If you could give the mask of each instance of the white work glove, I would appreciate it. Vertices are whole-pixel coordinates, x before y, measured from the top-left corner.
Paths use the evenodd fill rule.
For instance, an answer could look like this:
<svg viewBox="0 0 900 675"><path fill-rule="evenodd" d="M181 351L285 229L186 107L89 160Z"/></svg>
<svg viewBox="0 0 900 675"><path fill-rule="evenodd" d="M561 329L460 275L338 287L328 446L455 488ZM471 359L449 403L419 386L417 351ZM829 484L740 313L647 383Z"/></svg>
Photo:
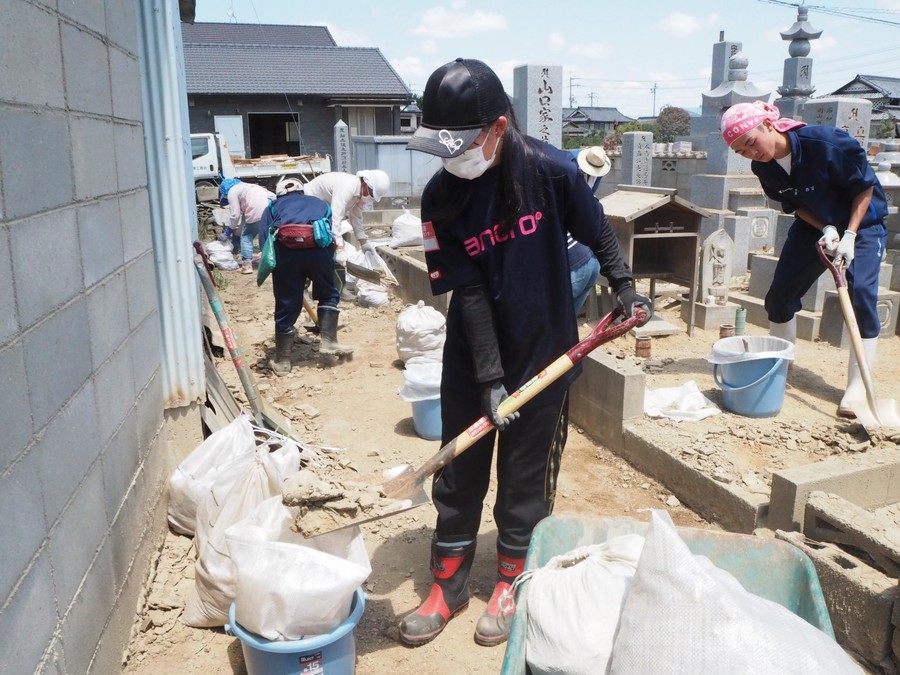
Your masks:
<svg viewBox="0 0 900 675"><path fill-rule="evenodd" d="M346 249L343 245L342 247L337 248L335 252L335 261L342 266L346 266L347 259L348 257Z"/></svg>
<svg viewBox="0 0 900 675"><path fill-rule="evenodd" d="M837 229L832 225L826 225L822 230L822 235L819 241L821 242L828 253L834 254L838 246L840 238Z"/></svg>
<svg viewBox="0 0 900 675"><path fill-rule="evenodd" d="M834 264L837 266L843 259L845 269L849 267L854 258L854 253L856 233L847 229L836 248L834 259Z"/></svg>
<svg viewBox="0 0 900 675"><path fill-rule="evenodd" d="M361 250L365 252L369 252L376 253L376 248L374 244L367 240L366 242L361 245Z"/></svg>

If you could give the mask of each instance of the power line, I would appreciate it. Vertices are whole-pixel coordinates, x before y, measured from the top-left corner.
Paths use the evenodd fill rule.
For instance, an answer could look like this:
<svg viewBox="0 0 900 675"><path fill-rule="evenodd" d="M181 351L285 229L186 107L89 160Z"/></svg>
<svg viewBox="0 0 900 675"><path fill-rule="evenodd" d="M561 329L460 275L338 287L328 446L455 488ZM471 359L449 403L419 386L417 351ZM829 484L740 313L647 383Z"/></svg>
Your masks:
<svg viewBox="0 0 900 675"><path fill-rule="evenodd" d="M807 9L820 13L874 23L896 27L900 27L900 22L891 21L855 14L847 10L852 9L857 12L874 11L863 8L834 8L821 5L805 5ZM801 3L791 2L784 0L757 0L760 2L782 6L799 7ZM885 10L890 13L896 13L891 10ZM877 12L884 10L873 10Z"/></svg>

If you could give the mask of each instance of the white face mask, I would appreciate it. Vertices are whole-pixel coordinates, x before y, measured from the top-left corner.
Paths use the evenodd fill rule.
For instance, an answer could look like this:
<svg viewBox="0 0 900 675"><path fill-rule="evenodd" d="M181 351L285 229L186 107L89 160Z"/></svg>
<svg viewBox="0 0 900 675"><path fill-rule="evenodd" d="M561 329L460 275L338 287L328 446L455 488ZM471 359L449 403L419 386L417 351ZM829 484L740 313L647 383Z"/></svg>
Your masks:
<svg viewBox="0 0 900 675"><path fill-rule="evenodd" d="M452 174L460 178L468 180L472 180L482 175L490 167L494 160L499 144L498 140L489 159L485 159L483 154L484 144L467 150L459 156L451 158L442 158L443 168Z"/></svg>

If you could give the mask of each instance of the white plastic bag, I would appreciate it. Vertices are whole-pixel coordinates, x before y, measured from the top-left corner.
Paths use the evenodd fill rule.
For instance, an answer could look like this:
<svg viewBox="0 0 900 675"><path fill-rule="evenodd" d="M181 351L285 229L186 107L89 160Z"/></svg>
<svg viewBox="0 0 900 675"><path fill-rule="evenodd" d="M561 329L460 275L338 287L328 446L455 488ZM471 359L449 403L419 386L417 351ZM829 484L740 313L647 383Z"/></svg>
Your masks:
<svg viewBox="0 0 900 675"><path fill-rule="evenodd" d="M226 533L227 544L237 570L235 619L244 628L271 640L294 640L309 636L331 633L349 615L353 595L371 573L371 567L359 527L350 527L307 539L290 529L294 517L293 511L283 505L281 495L265 500L245 519L231 527Z"/></svg>
<svg viewBox="0 0 900 675"><path fill-rule="evenodd" d="M423 236L421 224L421 219L411 213L408 209L404 209L404 213L394 219L391 231L391 239L389 244L391 248L397 248L403 246L423 245Z"/></svg>
<svg viewBox="0 0 900 675"><path fill-rule="evenodd" d="M552 558L542 568L522 574L516 585L527 583L526 660L533 675L594 675L606 672L613 645L621 608L624 603L644 542L644 536L629 533L600 544L585 546Z"/></svg>
<svg viewBox="0 0 900 675"><path fill-rule="evenodd" d="M170 477L168 484L169 499L168 510L168 521L171 529L180 534L191 536L195 535L198 504L213 485L222 478L222 470L232 469L232 462L240 457L247 466L252 461L255 444L254 434L249 417L241 414L225 427L211 434L178 465Z"/></svg>
<svg viewBox="0 0 900 675"><path fill-rule="evenodd" d="M666 513L654 510L643 550L622 612L613 650L610 673L614 675L663 672L719 675L723 673L814 675L862 674L861 670L833 639L781 605L746 591L734 577L702 557L692 555Z"/></svg>
<svg viewBox="0 0 900 675"><path fill-rule="evenodd" d="M399 391L400 398L405 401L410 402L425 400L432 400L440 397L440 390L442 371L442 362L412 360L407 363L404 373L404 385Z"/></svg>
<svg viewBox="0 0 900 675"><path fill-rule="evenodd" d="M228 528L250 514L259 503L275 495L280 498L285 474L279 466L278 455L292 454L296 459L291 467L292 472L299 470L299 452L296 445L285 444L281 449L270 453L267 445L258 446L249 465L241 468L236 481L221 499L214 489L209 491L198 508L196 540L198 556L195 566L195 579L194 592L188 597L181 621L187 625L197 627L210 627L223 626L228 620L228 610L235 593L236 571L227 548L225 532Z"/></svg>
<svg viewBox="0 0 900 675"><path fill-rule="evenodd" d="M644 413L651 417L664 417L678 420L697 421L722 412L711 400L704 396L693 379L678 387L661 388L654 390L645 388L644 405Z"/></svg>
<svg viewBox="0 0 900 675"><path fill-rule="evenodd" d="M231 241L223 242L215 240L205 244L207 255L211 264L220 269L228 271L238 270L239 264L235 258L232 249Z"/></svg>
<svg viewBox="0 0 900 675"><path fill-rule="evenodd" d="M441 362L446 335L446 320L443 314L432 307L426 305L422 299L415 305L408 305L398 316L396 324L396 343L398 356L405 363L415 357L420 357L424 360Z"/></svg>

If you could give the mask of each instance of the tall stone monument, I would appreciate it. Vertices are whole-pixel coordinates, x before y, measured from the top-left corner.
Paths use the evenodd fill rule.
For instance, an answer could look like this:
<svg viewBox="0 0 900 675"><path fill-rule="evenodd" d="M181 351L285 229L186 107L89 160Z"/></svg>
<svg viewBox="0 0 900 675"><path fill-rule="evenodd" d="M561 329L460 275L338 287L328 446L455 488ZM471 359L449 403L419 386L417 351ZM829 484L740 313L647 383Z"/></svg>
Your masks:
<svg viewBox="0 0 900 675"><path fill-rule="evenodd" d="M803 1L798 8L797 21L786 31L781 33L782 40L790 40L789 50L790 58L784 60L783 83L777 90L781 97L774 101L782 116L801 120L801 108L816 90L811 84L813 59L807 56L810 52L810 40L818 39L823 31L817 31L808 21L808 9Z"/></svg>
<svg viewBox="0 0 900 675"><path fill-rule="evenodd" d="M350 136L348 125L340 119L334 126L333 131L334 136L335 158L335 166L334 170L340 172L352 172L351 164L352 164Z"/></svg>
<svg viewBox="0 0 900 675"><path fill-rule="evenodd" d="M621 182L625 185L651 186L651 167L653 148L653 134L649 132L627 132L622 135L622 165Z"/></svg>
<svg viewBox="0 0 900 675"><path fill-rule="evenodd" d="M527 134L545 141L559 148L562 147L562 66L528 64L514 68L513 108L520 126Z"/></svg>

